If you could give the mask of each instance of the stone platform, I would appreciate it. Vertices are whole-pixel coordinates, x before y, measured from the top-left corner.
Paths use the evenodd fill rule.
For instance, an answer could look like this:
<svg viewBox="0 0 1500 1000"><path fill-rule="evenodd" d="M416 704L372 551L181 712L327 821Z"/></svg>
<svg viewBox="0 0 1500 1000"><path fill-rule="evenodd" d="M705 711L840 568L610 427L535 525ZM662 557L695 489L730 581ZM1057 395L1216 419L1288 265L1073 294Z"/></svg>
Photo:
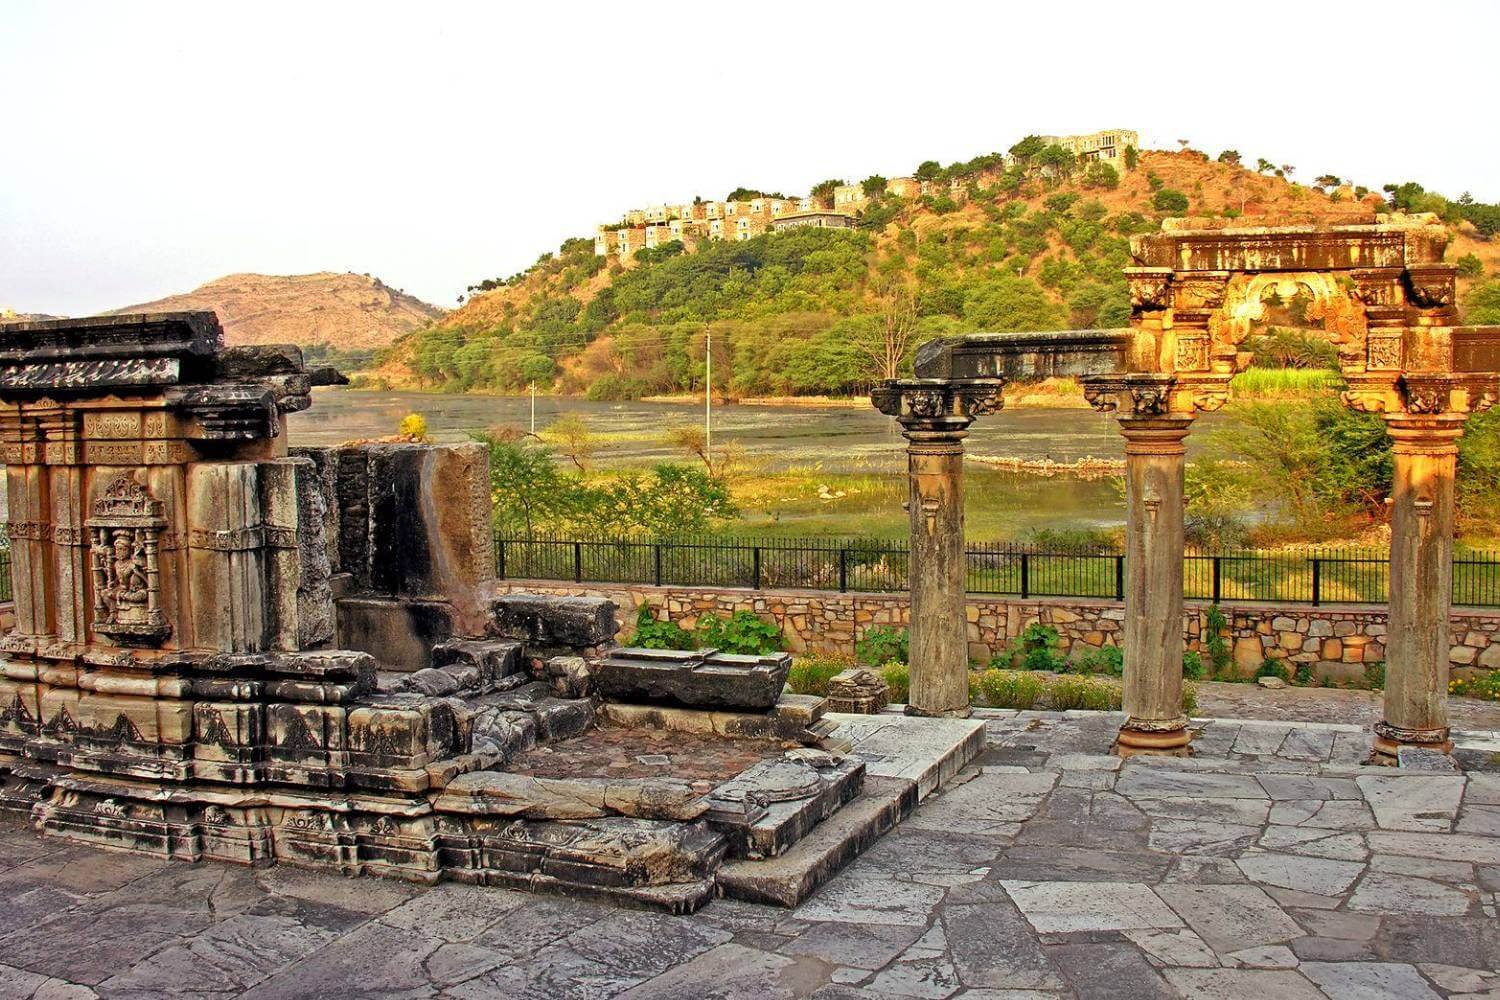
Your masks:
<svg viewBox="0 0 1500 1000"><path fill-rule="evenodd" d="M1195 757L1181 759L1107 757L1118 714L985 712L985 751L881 840L793 910L723 898L688 917L463 885L349 879L291 868L177 864L69 845L11 825L0 830L0 997L452 997L776 1000L1134 998L1325 1000L1493 998L1500 985L1500 774L1484 747L1494 734L1461 734L1460 771L1445 775L1363 767L1365 748L1353 728L1198 720Z"/></svg>

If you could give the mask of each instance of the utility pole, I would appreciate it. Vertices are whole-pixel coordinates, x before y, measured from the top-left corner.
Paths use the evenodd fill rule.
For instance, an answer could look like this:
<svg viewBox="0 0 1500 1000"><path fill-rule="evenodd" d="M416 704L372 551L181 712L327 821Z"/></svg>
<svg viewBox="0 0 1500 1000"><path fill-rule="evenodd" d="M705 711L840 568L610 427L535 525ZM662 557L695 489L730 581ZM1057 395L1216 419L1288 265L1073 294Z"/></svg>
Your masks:
<svg viewBox="0 0 1500 1000"><path fill-rule="evenodd" d="M712 475L712 435L711 412L712 376L712 338L711 329L706 329L705 355L706 365L705 388L705 462Z"/></svg>
<svg viewBox="0 0 1500 1000"><path fill-rule="evenodd" d="M534 438L536 434L536 384L533 380L529 385L530 393L530 433Z"/></svg>

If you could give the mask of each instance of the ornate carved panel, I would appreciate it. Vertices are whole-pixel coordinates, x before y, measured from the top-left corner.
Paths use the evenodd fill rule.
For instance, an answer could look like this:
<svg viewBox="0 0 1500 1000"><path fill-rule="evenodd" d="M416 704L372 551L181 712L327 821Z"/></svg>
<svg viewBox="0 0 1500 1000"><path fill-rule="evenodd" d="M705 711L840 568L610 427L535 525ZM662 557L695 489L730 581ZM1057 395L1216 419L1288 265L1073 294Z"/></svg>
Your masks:
<svg viewBox="0 0 1500 1000"><path fill-rule="evenodd" d="M166 622L160 604L160 575L158 563L160 536L166 525L163 505L129 475L122 475L113 481L95 502L87 525L93 540L92 552L94 631L125 645L160 645L171 633L171 626Z"/></svg>

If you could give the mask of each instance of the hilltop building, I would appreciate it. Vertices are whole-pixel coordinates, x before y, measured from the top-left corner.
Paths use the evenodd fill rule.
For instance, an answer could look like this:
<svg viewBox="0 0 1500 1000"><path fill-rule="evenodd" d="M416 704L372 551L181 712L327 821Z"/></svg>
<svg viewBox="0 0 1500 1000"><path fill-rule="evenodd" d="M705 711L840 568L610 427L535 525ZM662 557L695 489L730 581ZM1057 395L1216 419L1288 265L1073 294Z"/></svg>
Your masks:
<svg viewBox="0 0 1500 1000"><path fill-rule="evenodd" d="M695 201L684 204L658 204L628 211L620 223L598 227L595 240L595 254L629 261L641 249L655 249L677 240L693 251L703 239L744 241L767 232L810 226L820 228L852 228L871 200L860 183L835 186L831 198L804 197L794 198L763 196L737 201ZM1040 137L1044 143L1069 149L1083 162L1098 161L1115 164L1123 160L1127 146L1139 148L1138 132L1126 129L1111 129L1085 135ZM908 200L943 195L962 201L975 177L933 181L908 176L888 179L885 190L888 195ZM1004 156L996 171L1015 165L1014 157Z"/></svg>
<svg viewBox="0 0 1500 1000"><path fill-rule="evenodd" d="M1111 129L1085 135L1067 136L1041 136L1043 143L1047 145L1058 145L1074 153L1080 161L1087 162L1097 160L1112 164L1124 158L1124 150L1128 147L1140 148L1138 132L1126 129Z"/></svg>

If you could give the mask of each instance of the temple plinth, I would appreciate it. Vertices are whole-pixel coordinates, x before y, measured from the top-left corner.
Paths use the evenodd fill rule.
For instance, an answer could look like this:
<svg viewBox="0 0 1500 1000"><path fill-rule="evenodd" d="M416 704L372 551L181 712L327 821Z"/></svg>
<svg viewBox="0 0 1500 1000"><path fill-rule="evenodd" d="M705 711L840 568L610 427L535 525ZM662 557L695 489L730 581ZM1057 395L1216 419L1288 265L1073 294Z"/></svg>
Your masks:
<svg viewBox="0 0 1500 1000"><path fill-rule="evenodd" d="M1003 404L1003 380L996 378L891 380L876 388L871 397L880 411L896 418L907 441L909 497L911 612L910 641L910 690L907 712L914 715L965 716L969 714L968 664L965 607L966 593L963 499L963 442L973 418L998 411Z"/></svg>

